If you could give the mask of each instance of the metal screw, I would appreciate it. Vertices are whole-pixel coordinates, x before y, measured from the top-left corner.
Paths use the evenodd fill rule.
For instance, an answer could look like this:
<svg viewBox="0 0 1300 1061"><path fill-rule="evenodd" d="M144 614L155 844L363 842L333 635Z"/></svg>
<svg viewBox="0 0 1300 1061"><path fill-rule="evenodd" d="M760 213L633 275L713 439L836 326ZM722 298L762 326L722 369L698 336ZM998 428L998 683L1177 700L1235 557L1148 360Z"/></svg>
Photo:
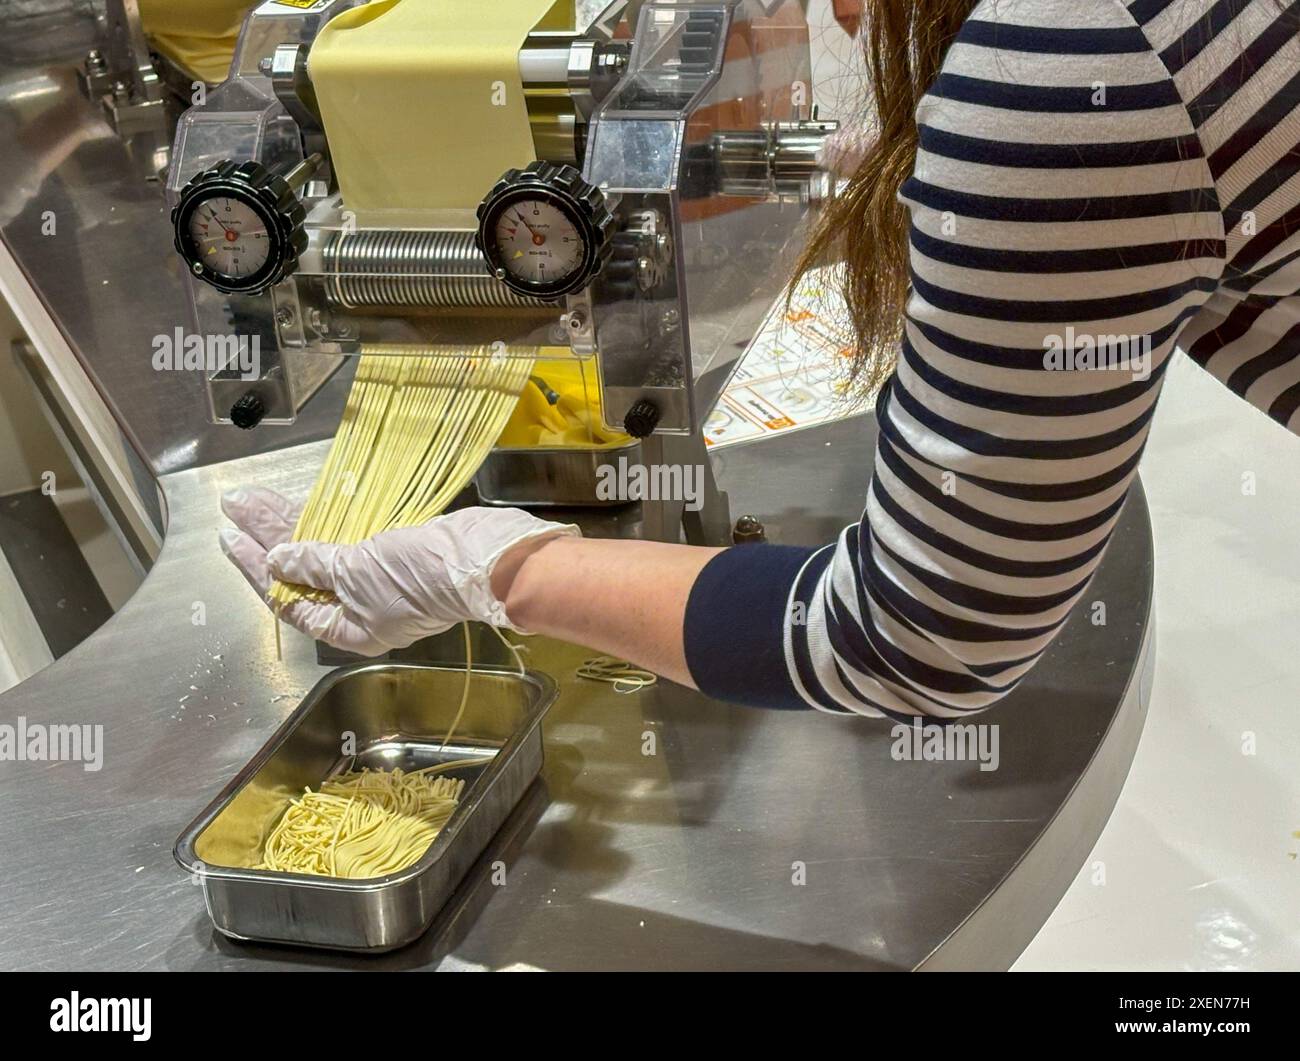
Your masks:
<svg viewBox="0 0 1300 1061"><path fill-rule="evenodd" d="M762 542L766 540L765 528L760 520L754 515L743 515L736 520L733 530L732 537L734 544L742 544Z"/></svg>
<svg viewBox="0 0 1300 1061"><path fill-rule="evenodd" d="M629 58L627 53L619 51L604 51L598 56L597 65L613 72L621 71L627 65Z"/></svg>
<svg viewBox="0 0 1300 1061"><path fill-rule="evenodd" d="M637 261L637 270L638 284L643 292L648 292L654 287L658 280L658 270L655 262L647 257L640 257Z"/></svg>
<svg viewBox="0 0 1300 1061"><path fill-rule="evenodd" d="M276 320L281 327L289 327L295 320L293 309L289 307L280 307L276 313Z"/></svg>

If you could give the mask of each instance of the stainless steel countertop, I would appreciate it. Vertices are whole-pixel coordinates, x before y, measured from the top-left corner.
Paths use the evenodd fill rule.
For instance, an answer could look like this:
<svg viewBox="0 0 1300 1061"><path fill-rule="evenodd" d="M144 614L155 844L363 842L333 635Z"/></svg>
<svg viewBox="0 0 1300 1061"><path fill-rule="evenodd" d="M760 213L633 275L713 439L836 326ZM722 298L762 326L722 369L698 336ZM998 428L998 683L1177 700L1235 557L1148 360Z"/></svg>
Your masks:
<svg viewBox="0 0 1300 1061"><path fill-rule="evenodd" d="M983 774L974 763L894 762L888 723L726 706L669 685L626 696L572 678L583 650L537 640L529 662L561 680L562 697L547 719L545 773L423 941L376 960L235 944L214 936L199 895L171 861L175 836L264 741L321 673L311 643L289 634L279 663L267 613L216 549L220 492L245 481L302 491L312 480L323 446L295 444L328 434L338 414L330 399L314 402L294 429L244 434L206 424L199 377L149 369L150 337L183 321L179 283L158 188L130 180L123 149L73 87L70 71L9 69L0 79L0 235L161 485L168 514L163 551L140 590L115 618L57 663L0 697L0 721L103 724L106 742L104 769L88 773L75 763L0 762L0 849L8 853L0 889L0 967L230 969L284 966L627 968L899 968L1008 965L1049 914L1099 834L1125 776L1144 719L1152 559L1145 500L1136 488L1087 600L1107 601L1108 625L1096 628L1078 614L1027 681L983 720L1001 726L1001 769ZM858 512L867 482L872 422L863 417L714 454L734 514L758 513L781 542L823 543ZM492 885L485 868L496 858L507 863L506 885ZM60 217L57 238L39 233L44 209ZM655 733L658 754L642 756L644 734ZM792 884L795 862L806 866L807 884Z"/></svg>
<svg viewBox="0 0 1300 1061"><path fill-rule="evenodd" d="M547 721L544 776L429 934L410 948L379 959L361 959L233 943L214 936L199 894L172 862L171 846L182 827L256 750L321 673L310 642L290 632L278 663L269 616L215 547L219 493L246 481L297 491L310 483L324 447L316 445L173 474L162 479L170 521L161 557L142 587L116 618L62 660L0 698L0 719L105 725L105 765L96 774L76 764L0 763L0 850L12 852L0 890L0 965L7 967L228 969L288 965L475 968L911 968L921 963L993 966L1008 964L1042 923L1082 861L1109 813L1136 744L1144 707L1136 671L1151 579L1149 528L1143 496L1135 492L1089 598L1108 602L1108 625L1096 628L1077 615L1030 679L983 720L1001 726L1001 769L982 774L975 763L894 762L885 722L725 706L671 685L625 696L571 678L583 650L536 639L529 663L560 678L564 691ZM846 502L861 494L871 440L869 420L857 418L827 428L719 453L720 473L740 510L761 512L788 542L828 538ZM484 867L499 858L508 864L505 887L493 886ZM658 755L640 754L645 733L655 733ZM792 885L793 863L807 866L807 884ZM206 609L206 625L192 625L196 602Z"/></svg>

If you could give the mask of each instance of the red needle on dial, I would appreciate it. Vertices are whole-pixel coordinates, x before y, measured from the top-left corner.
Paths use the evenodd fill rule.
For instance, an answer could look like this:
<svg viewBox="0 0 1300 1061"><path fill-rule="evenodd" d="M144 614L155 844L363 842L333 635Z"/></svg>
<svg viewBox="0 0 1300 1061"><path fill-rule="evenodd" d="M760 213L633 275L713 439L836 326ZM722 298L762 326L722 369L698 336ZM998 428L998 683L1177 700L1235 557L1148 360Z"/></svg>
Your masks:
<svg viewBox="0 0 1300 1061"><path fill-rule="evenodd" d="M545 236L539 233L523 218L522 214L517 211L516 215L518 219L529 231L532 235L532 240L534 244L540 246L545 243Z"/></svg>
<svg viewBox="0 0 1300 1061"><path fill-rule="evenodd" d="M230 229L223 224L217 216L215 210L209 206L210 218L215 222L223 229L225 235L225 239L230 242L234 242L238 237L238 233Z"/></svg>

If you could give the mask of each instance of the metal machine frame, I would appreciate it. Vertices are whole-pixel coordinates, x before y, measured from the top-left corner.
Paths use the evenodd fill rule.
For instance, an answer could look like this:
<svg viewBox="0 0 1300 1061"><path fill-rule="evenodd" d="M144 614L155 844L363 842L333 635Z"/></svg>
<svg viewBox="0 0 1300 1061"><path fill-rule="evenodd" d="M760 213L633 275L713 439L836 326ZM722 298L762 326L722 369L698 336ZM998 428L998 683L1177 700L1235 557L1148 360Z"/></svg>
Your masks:
<svg viewBox="0 0 1300 1061"><path fill-rule="evenodd" d="M815 161L822 139L835 125L814 117L806 20L799 0L577 0L574 28L531 32L520 51L519 66L537 158L553 182L577 184L612 220L591 276L555 298L520 294L499 269L490 272L472 214L451 213L439 223L356 224L338 188L310 77L309 47L323 25L359 0L326 0L306 11L265 2L247 17L228 80L178 122L167 188L170 202L180 208L197 183L215 180L233 164L255 163L257 192L293 196L294 258L269 286L254 291L216 290L197 260L189 280L195 331L202 336L235 332L257 349L256 364L233 356L206 373L212 418L218 422L287 423L348 358L376 345L442 350L488 345L504 353L595 359L603 421L643 440L644 459L682 458L706 466L701 423L785 282L783 258L827 180ZM680 512L669 513L661 534L674 538ZM695 526L688 537L716 537Z"/></svg>

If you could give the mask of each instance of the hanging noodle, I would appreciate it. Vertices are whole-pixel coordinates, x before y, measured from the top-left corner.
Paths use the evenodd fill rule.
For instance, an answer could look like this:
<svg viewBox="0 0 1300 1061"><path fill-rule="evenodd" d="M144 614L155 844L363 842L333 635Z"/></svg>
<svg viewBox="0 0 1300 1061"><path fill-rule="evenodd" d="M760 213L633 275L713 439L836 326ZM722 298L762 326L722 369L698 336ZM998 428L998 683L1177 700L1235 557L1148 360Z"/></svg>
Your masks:
<svg viewBox="0 0 1300 1061"><path fill-rule="evenodd" d="M431 778L433 774L486 761L482 759L460 759L405 773L400 768L392 771L352 770L324 782L316 792L307 787L302 798L292 801L264 844L262 862L255 868L335 877L368 878L396 872L418 862L458 805L464 781L448 778ZM468 623L462 623L466 656L465 679L458 708L438 751L444 750L458 729L468 702L472 672L472 645Z"/></svg>
<svg viewBox="0 0 1300 1061"><path fill-rule="evenodd" d="M471 681L473 672L471 635L468 622L462 622L461 626L464 638L465 660L465 678L462 689L462 696L457 711L449 728L439 748L440 752L445 748L459 726L468 702Z"/></svg>
<svg viewBox="0 0 1300 1061"><path fill-rule="evenodd" d="M324 465L290 540L355 544L386 530L417 526L442 512L469 482L501 434L532 371L533 358L492 355L485 347L465 354L385 353L398 348L373 346L361 357L339 428ZM298 600L331 601L328 591L276 581L267 595L277 615Z"/></svg>
<svg viewBox="0 0 1300 1061"><path fill-rule="evenodd" d="M502 432L532 371L532 358L490 356L486 349L458 355L391 352L392 348L372 347L360 360L337 435L291 539L353 544L386 530L420 525L439 513L464 489ZM396 872L417 862L455 811L465 782L433 774L484 760L457 760L411 772L354 770L328 780L291 802L265 842L260 869L349 878L369 878ZM298 600L330 601L333 595L321 589L275 581L267 597L277 615ZM445 749L464 717L472 673L470 630L464 623L466 671L459 708L438 750Z"/></svg>

